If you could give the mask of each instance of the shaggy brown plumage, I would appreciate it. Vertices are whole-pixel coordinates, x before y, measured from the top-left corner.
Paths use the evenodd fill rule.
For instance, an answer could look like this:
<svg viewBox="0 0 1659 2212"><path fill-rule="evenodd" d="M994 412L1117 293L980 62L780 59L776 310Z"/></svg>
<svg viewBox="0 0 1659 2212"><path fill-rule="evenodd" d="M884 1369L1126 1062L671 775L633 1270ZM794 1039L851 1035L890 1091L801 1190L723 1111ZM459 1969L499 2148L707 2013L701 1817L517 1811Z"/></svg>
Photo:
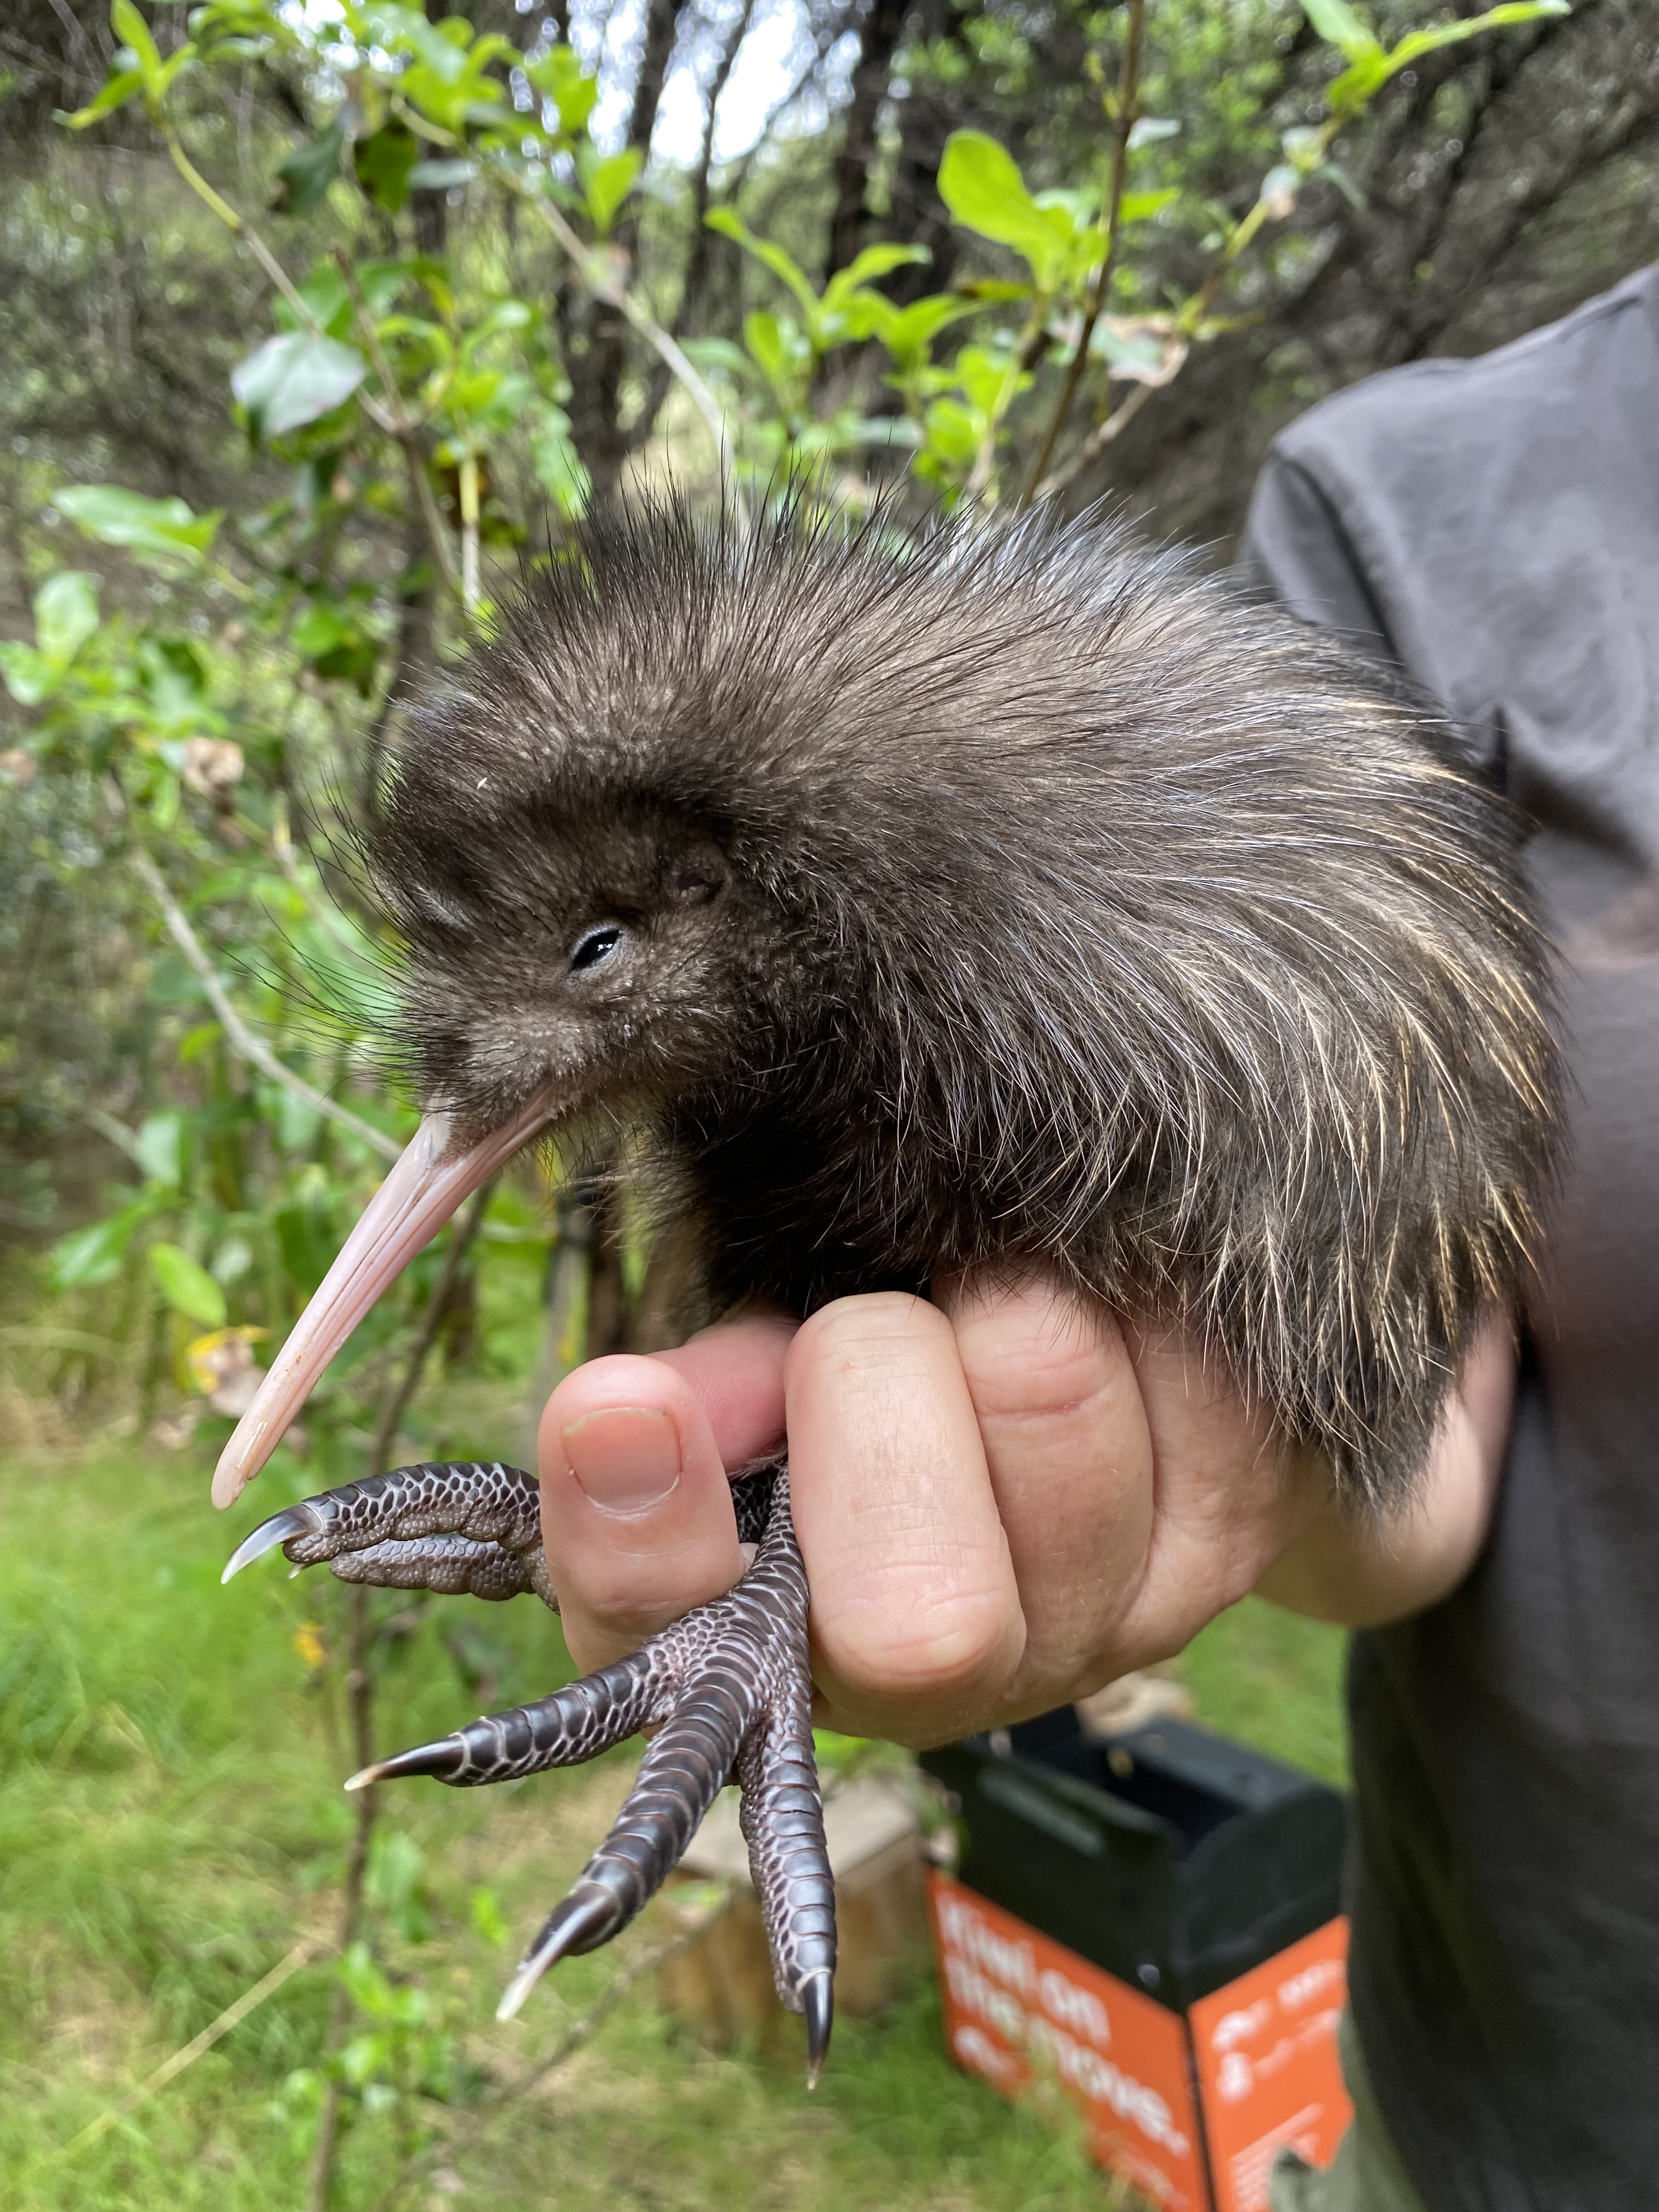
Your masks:
<svg viewBox="0 0 1659 2212"><path fill-rule="evenodd" d="M1195 1330L1295 1439L1323 1449L1347 1498L1386 1507L1407 1492L1478 1316L1515 1290L1551 1164L1557 1064L1545 1013L1545 954L1517 866L1516 824L1426 708L1351 652L1108 525L948 526L897 538L881 519L849 536L788 516L746 535L667 504L595 521L417 721L367 848L372 873L408 945L407 1035L419 1090L482 1132L552 1081L593 1121L637 1128L669 1198L696 1221L714 1304L757 1295L796 1309L975 1264L1052 1263L1115 1309L1149 1310Z"/></svg>

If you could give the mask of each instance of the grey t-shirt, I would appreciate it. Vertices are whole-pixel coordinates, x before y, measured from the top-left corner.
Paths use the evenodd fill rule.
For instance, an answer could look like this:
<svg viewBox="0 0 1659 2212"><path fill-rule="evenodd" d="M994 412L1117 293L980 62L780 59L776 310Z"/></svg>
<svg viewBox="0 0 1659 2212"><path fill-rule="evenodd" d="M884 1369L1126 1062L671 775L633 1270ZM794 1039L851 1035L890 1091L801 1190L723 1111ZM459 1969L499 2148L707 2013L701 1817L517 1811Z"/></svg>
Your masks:
<svg viewBox="0 0 1659 2212"><path fill-rule="evenodd" d="M1430 2212L1652 2212L1659 2203L1659 269L1652 269L1547 330L1475 362L1430 362L1382 376L1316 408L1277 442L1252 507L1245 565L1296 612L1395 658L1455 716L1532 825L1528 856L1562 951L1562 1024L1572 1081L1569 1164L1552 1216L1544 1284L1528 1303L1522 1393L1492 1539L1463 1587L1418 1620L1355 1638L1348 1681L1357 1782L1352 1985L1355 2016L1381 2108Z"/></svg>

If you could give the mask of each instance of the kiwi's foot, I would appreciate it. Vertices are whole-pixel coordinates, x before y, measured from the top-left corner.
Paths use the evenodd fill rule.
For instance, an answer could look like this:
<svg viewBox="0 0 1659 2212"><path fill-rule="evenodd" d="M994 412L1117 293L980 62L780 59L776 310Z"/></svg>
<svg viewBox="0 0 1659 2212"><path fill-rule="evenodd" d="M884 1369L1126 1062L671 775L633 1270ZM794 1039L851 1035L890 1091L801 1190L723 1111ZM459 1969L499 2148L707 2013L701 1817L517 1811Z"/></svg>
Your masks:
<svg viewBox="0 0 1659 2212"><path fill-rule="evenodd" d="M646 1726L657 1728L635 1787L606 1839L535 1941L503 1997L498 2016L512 2018L543 1972L563 1956L597 1949L633 1919L672 1871L720 1788L734 1778L742 1790L741 1819L781 2002L805 2016L810 2080L816 2080L830 2039L836 1946L834 1901L812 1746L805 1575L791 1521L787 1466L769 1462L733 1480L740 1539L758 1543L752 1566L733 1589L647 1641L639 1652L529 1705L478 1719L449 1736L376 1762L349 1779L348 1789L419 1773L461 1787L505 1780L592 1759ZM343 1579L501 1598L532 1590L557 1607L540 1542L538 1492L530 1476L498 1464L460 1462L411 1467L316 1497L273 1516L238 1547L224 1577L278 1545L296 1565L325 1563Z"/></svg>

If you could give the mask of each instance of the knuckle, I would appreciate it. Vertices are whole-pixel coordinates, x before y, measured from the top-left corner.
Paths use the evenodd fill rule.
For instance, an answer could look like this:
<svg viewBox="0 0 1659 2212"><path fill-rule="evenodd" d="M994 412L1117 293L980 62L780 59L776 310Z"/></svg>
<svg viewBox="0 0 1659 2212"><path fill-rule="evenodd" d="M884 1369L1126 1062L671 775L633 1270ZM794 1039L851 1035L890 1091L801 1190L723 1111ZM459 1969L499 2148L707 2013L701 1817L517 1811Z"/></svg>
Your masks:
<svg viewBox="0 0 1659 2212"><path fill-rule="evenodd" d="M1103 1319L1058 1294L1040 1302L1024 1297L964 1316L957 1324L963 1363L981 1417L1049 1421L1085 1419L1115 1396L1124 1362L1114 1359L1112 1341Z"/></svg>
<svg viewBox="0 0 1659 2212"><path fill-rule="evenodd" d="M981 1418L1025 1424L1091 1425L1105 1410L1114 1394L1097 1355L1081 1346L1033 1348L1029 1353L973 1369L969 1380Z"/></svg>
<svg viewBox="0 0 1659 2212"><path fill-rule="evenodd" d="M872 1607L825 1626L821 1640L824 1656L840 1680L859 1696L890 1703L947 1698L991 1690L1012 1675L1024 1641L1020 1621L1001 1591L957 1595L947 1606L918 1605L901 1618Z"/></svg>
<svg viewBox="0 0 1659 2212"><path fill-rule="evenodd" d="M843 1370L909 1365L937 1351L951 1336L950 1324L940 1312L921 1297L902 1292L879 1292L837 1300L817 1310L799 1329L789 1350L789 1367L793 1374L809 1364Z"/></svg>

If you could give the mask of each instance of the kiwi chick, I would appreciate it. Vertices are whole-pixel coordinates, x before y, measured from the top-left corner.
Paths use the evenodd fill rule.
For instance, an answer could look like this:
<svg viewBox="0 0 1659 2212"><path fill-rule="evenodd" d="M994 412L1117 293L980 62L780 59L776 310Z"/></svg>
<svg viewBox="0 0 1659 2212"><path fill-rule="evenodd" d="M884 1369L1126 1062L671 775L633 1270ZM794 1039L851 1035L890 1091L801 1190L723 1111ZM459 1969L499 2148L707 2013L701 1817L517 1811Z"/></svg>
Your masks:
<svg viewBox="0 0 1659 2212"><path fill-rule="evenodd" d="M811 526L793 512L747 532L665 502L596 520L415 724L365 853L408 954L401 1046L429 1116L289 1344L222 1464L215 1496L234 1496L380 1285L503 1158L540 1133L628 1127L655 1176L659 1206L692 1224L712 1309L758 1297L801 1313L849 1292L927 1286L947 1270L1049 1267L1104 1304L1175 1322L1226 1367L1289 1443L1318 1450L1354 1510L1387 1513L1406 1502L1477 1323L1516 1289L1553 1159L1559 1073L1547 1014L1547 956L1520 872L1516 824L1424 704L1349 651L1109 525L945 523L917 538ZM760 1555L744 1584L592 1681L371 1769L477 1782L591 1754L647 1720L665 1720L616 1831L532 1948L508 2003L556 1956L607 1940L646 1900L734 1769L785 2002L805 2011L815 2063L828 2034L833 1925L811 1757L804 1596L781 1466L750 1486ZM231 1563L276 1546L357 1578L551 1594L528 1480L501 1469L408 1469L276 1516Z"/></svg>

